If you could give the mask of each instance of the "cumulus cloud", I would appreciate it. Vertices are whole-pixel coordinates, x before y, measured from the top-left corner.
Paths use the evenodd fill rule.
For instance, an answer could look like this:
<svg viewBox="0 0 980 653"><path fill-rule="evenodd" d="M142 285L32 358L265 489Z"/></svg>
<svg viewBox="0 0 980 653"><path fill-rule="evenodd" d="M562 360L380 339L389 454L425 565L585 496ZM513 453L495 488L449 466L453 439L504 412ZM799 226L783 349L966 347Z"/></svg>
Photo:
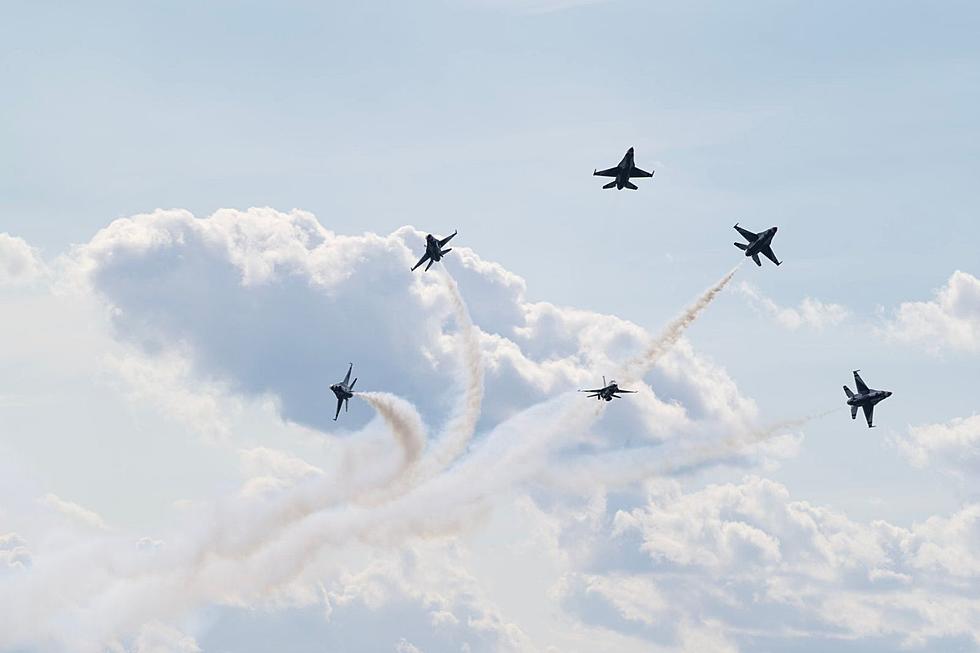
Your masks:
<svg viewBox="0 0 980 653"><path fill-rule="evenodd" d="M980 414L965 418L957 418L945 423L937 423L910 427L907 434L895 440L900 451L917 467L924 467L929 464L936 464L955 473L964 479L975 477L980 473Z"/></svg>
<svg viewBox="0 0 980 653"><path fill-rule="evenodd" d="M169 361L169 379L177 375L248 397L274 397L285 419L324 430L334 429L330 403L323 400L325 389L352 356L364 387L389 391L414 403L425 417L449 414L441 420L466 424L469 414L451 408L462 393L446 380L461 368L459 350L478 351L494 401L483 404L481 425L484 429L560 391L583 386L651 344L644 329L618 318L526 300L524 280L460 246L446 262L473 311L470 326L451 277L447 283L439 274L406 274L424 234L406 226L387 236L340 236L327 230L309 213L252 209L245 212L223 210L201 220L184 211L163 211L116 221L74 252L75 269L82 280L110 305L117 336L153 360ZM646 364L637 369L656 390L654 415L645 407L624 406L620 412L639 437L664 437L656 417L684 408L687 420L732 424L752 417L754 406L739 395L723 371L699 358L690 348L672 348L683 327L663 347L663 363L650 370ZM186 404L205 419L212 405L205 392ZM340 424L355 428L366 424L369 414L353 412ZM482 385L466 391L465 404L479 405ZM212 430L220 429L220 421L207 418ZM187 370L174 365L174 360L187 361ZM697 368L699 375L678 371Z"/></svg>
<svg viewBox="0 0 980 653"><path fill-rule="evenodd" d="M813 298L807 297L802 300L798 307L783 307L765 295L755 286L747 282L742 282L735 287L741 294L749 299L753 307L772 318L781 326L790 330L796 330L802 327L820 329L836 326L848 318L850 314L847 308L841 305L832 303L825 303Z"/></svg>
<svg viewBox="0 0 980 653"><path fill-rule="evenodd" d="M451 275L409 273L423 234L407 226L387 235L334 235L308 213L251 209L197 218L185 211L163 211L116 221L72 253L65 270L109 308L113 332L128 352L114 368L137 400L155 401L183 422L232 443L235 435L224 414L235 402L271 404L286 421L329 434L331 444L316 464L280 445L236 447L243 483L225 496L193 498L178 528L148 535L101 528L47 530L30 522L31 540L14 536L0 550L0 596L17 596L0 607L0 648L95 651L116 643L128 649L199 646L181 627L187 615L204 606L283 609L319 605L331 627L414 615L426 628L365 633L368 649L505 651L572 650L583 640L610 651L733 649L749 630L854 636L892 634L908 642L967 633L977 610L964 588L974 580L975 513L968 510L912 528L857 523L834 511L791 499L785 487L759 478L687 492L677 482L653 481L640 501L633 501L638 480L676 473L671 452L696 453L698 465L743 456L745 465L759 464L768 441L803 422L759 427L756 407L722 368L701 357L682 335L735 274L729 271L656 335L622 319L525 299L525 281L463 246L444 262ZM567 609L558 627L543 636L489 598L469 566L470 542L455 536L488 523L489 515L525 493L544 496L531 511L541 522L541 551L561 570L545 594ZM641 394L611 411L572 392L616 368L630 371ZM352 357L366 394L335 427L328 388ZM63 520L86 522L85 509L55 497L46 501ZM924 608L933 601L956 616L941 628ZM594 490L618 494L591 496L585 509L569 514L566 508ZM894 589L914 583L922 592L915 604ZM643 446L644 460L621 448L633 438Z"/></svg>
<svg viewBox="0 0 980 653"><path fill-rule="evenodd" d="M896 342L921 345L932 351L948 350L975 353L980 351L980 279L967 272L955 271L944 286L937 291L934 300L902 303L882 329L885 335Z"/></svg>
<svg viewBox="0 0 980 653"><path fill-rule="evenodd" d="M34 280L44 272L45 266L37 252L23 239L4 233L0 233L0 285L15 285L27 283Z"/></svg>
<svg viewBox="0 0 980 653"><path fill-rule="evenodd" d="M581 518L559 517L558 542L574 532L582 570L571 576L580 580L566 583L566 604L581 609L584 597L601 597L620 618L636 623L637 631L655 642L695 640L701 635L686 635L673 626L696 614L712 625L699 633L716 632L733 648L736 643L747 648L783 635L817 643L864 637L915 646L946 637L966 638L974 646L980 645L980 600L972 589L980 576L980 559L976 551L980 506L970 505L947 517L934 517L905 529L880 521L861 524L832 509L793 499L784 485L751 475L738 483L716 484L686 493L677 481L649 481L646 496L634 507L610 509L593 517L584 530ZM631 606L644 593L651 597L647 616L638 615ZM592 605L592 615L603 613Z"/></svg>

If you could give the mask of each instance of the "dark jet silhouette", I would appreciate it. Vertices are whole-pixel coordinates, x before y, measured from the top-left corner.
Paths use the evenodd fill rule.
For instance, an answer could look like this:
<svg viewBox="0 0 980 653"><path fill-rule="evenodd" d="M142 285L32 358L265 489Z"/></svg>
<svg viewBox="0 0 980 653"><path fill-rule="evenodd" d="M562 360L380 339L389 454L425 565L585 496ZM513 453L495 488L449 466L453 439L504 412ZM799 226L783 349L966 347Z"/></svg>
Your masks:
<svg viewBox="0 0 980 653"><path fill-rule="evenodd" d="M609 189L614 187L621 191L624 187L633 190L639 189L635 184L631 183L630 178L652 177L654 173L645 171L634 166L634 149L630 147L621 161L617 166L602 171L594 170L594 176L614 177L615 180L603 186L604 189Z"/></svg>
<svg viewBox="0 0 980 653"><path fill-rule="evenodd" d="M441 240L436 239L432 234L427 234L426 239L426 249L425 253L415 266L412 267L412 272L428 260L429 262L424 271L428 270L434 262L440 261L443 256L453 250L450 248L443 250L442 247L450 241L458 233L455 231L451 235Z"/></svg>
<svg viewBox="0 0 980 653"><path fill-rule="evenodd" d="M733 227L749 242L746 244L736 242L734 245L745 252L745 257L751 257L758 266L762 265L758 255L761 254L765 256L778 266L781 262L776 257L771 248L771 242L779 228L774 226L761 233L754 233L741 227L737 224Z"/></svg>
<svg viewBox="0 0 980 653"><path fill-rule="evenodd" d="M621 398L618 393L635 393L638 391L633 391L620 389L615 380L610 381L607 386L605 378L603 375L604 387L599 389L579 390L579 392L591 393L587 396L590 398L596 397L599 401L604 400L608 402L616 398Z"/></svg>
<svg viewBox="0 0 980 653"><path fill-rule="evenodd" d="M852 419L856 419L858 408L862 408L869 428L873 427L873 413L875 405L894 394L889 391L870 389L863 381L858 373L859 369L853 372L857 391L857 394L853 393L847 386L843 386L844 391L848 398L847 403L851 408Z"/></svg>
<svg viewBox="0 0 980 653"><path fill-rule="evenodd" d="M344 405L346 410L349 410L349 400L353 395L353 388L356 383L357 377L350 383L350 379L352 368L352 362L342 382L329 386L337 398L337 406L334 421L337 421L342 404Z"/></svg>

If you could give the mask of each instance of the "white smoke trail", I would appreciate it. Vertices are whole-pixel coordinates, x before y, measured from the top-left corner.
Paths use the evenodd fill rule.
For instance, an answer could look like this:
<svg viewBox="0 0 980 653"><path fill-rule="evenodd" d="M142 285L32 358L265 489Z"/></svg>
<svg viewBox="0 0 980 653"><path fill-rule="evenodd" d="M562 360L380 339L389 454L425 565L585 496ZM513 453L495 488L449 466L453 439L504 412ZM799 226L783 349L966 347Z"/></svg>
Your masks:
<svg viewBox="0 0 980 653"><path fill-rule="evenodd" d="M378 392L356 392L355 397L362 399L371 405L383 419L391 431L401 448L403 460L403 469L409 468L417 462L425 445L425 428L417 411L410 403L390 393Z"/></svg>
<svg viewBox="0 0 980 653"><path fill-rule="evenodd" d="M756 445L776 437L784 435L813 421L834 413L837 409L822 412L798 418L782 420L712 442L693 444L679 442L656 446L632 448L593 456L583 460L569 462L547 480L553 485L570 489L586 484L611 484L619 486L629 485L646 479L673 474L706 465L720 463L732 457L745 452Z"/></svg>
<svg viewBox="0 0 980 653"><path fill-rule="evenodd" d="M465 451L475 431L481 413L484 390L484 375L478 330L473 323L456 281L443 266L441 273L448 292L456 323L462 364L460 370L463 389L460 401L455 408L431 454L431 469L423 470L423 474L430 475L436 473L450 463Z"/></svg>
<svg viewBox="0 0 980 653"><path fill-rule="evenodd" d="M678 341L685 331L698 317L701 313L733 278L741 263L740 263L709 288L690 306L678 317L673 320L648 347L643 353L624 363L619 372L618 376L627 382L639 381L674 344Z"/></svg>

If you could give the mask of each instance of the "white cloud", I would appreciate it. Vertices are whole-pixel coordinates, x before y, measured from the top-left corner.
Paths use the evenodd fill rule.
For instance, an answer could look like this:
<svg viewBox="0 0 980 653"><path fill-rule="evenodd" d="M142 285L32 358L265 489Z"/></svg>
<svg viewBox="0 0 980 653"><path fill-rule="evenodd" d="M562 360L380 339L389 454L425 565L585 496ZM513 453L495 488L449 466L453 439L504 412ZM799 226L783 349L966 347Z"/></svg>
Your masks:
<svg viewBox="0 0 980 653"><path fill-rule="evenodd" d="M288 610L320 604L331 629L392 622L387 630L363 633L372 650L445 650L496 651L575 650L584 641L594 650L733 650L759 632L798 637L894 637L910 644L947 636L977 637L970 623L979 613L968 588L978 577L976 510L969 508L910 528L854 522L839 512L792 499L785 487L758 477L694 490L666 480L648 483L646 496L635 497L637 480L674 474L674 459L708 465L737 456L757 467L767 455L793 455L798 439L763 442L779 430L757 426L757 409L726 373L681 339L637 383L640 394L611 411L572 392L659 342L639 326L609 315L526 301L524 280L460 246L446 262L472 309L489 401L477 407L479 438L463 440L451 464L426 467L425 475L405 471L429 460L458 414L460 389L470 383L460 342L461 315L441 274L409 274L422 234L407 226L387 236L332 234L307 213L257 209L202 218L171 210L117 221L75 250L66 269L109 306L114 333L127 349L113 370L132 388L129 400L152 402L201 431L221 434L237 449L242 481L232 493L191 498L179 527L159 533L52 528L30 521L2 528L26 535L0 551L10 573L0 573L0 611L0 646L100 651L112 642L198 646L180 627L187 615L206 605ZM472 568L479 548L464 536L527 491L542 500L527 512L540 523L526 552L536 563L477 574ZM361 402L334 427L328 387L353 357L360 388L393 390L420 409L410 429L428 439L393 445L390 430ZM273 406L285 420L327 433L315 463L283 443L238 443L227 410L256 403ZM529 577L539 576L544 615L526 616L489 595L503 583L519 595ZM102 519L58 498L47 499L57 512L96 526ZM929 606L939 606L952 617L942 623ZM478 554L496 562L500 547Z"/></svg>
<svg viewBox="0 0 980 653"><path fill-rule="evenodd" d="M599 520L583 546L592 551L592 565L598 566L613 588L626 577L657 587L662 599L650 604L656 614L644 632L660 640L665 634L653 624L682 620L695 613L709 620L729 639L752 641L752 637L794 633L794 637L828 642L840 637L898 638L909 645L921 645L939 637L965 637L980 646L980 599L971 588L980 578L980 505L968 506L948 517L934 517L907 529L877 521L865 525L830 509L792 499L784 485L750 476L739 483L720 484L685 493L675 481L650 482L646 499L640 506L611 513L611 532ZM623 601L632 594L624 590L606 598L624 617ZM630 555L630 551L642 551L646 559ZM597 586L591 574L585 588ZM584 533L577 525L574 532L582 539Z"/></svg>
<svg viewBox="0 0 980 653"><path fill-rule="evenodd" d="M914 465L921 467L934 463L954 472L964 479L974 477L980 472L980 414L965 418L957 418L945 423L938 423L910 427L907 435L896 440L899 449Z"/></svg>
<svg viewBox="0 0 980 653"><path fill-rule="evenodd" d="M44 272L45 266L37 252L22 239L5 233L0 233L0 285L15 285L27 283L34 280Z"/></svg>
<svg viewBox="0 0 980 653"><path fill-rule="evenodd" d="M141 395L156 393L164 404L218 432L223 428L210 387L251 398L274 396L285 419L325 430L334 428L332 406L324 399L325 387L343 373L345 363L353 357L360 388L384 388L415 403L426 419L443 414L457 390L446 383L447 374L456 367L451 296L437 274L407 274L423 235L407 226L389 235L339 236L325 229L308 213L251 209L246 212L223 210L203 220L182 211L163 211L116 221L74 252L75 270L110 306L117 335L164 369L156 374L130 361L124 367ZM650 339L641 327L615 317L525 300L525 281L459 245L447 262L472 310L492 401L482 406L484 428L558 392L591 384ZM676 430L663 426L678 421L738 429L754 418L755 406L739 394L726 374L681 343L647 377L657 397L642 406L623 406L618 416L636 436L659 439ZM343 426L362 426L371 414L359 411L344 416ZM193 380L198 384L187 398L172 389Z"/></svg>
<svg viewBox="0 0 980 653"><path fill-rule="evenodd" d="M937 291L933 301L902 303L895 312L893 318L882 327L885 335L897 342L921 345L932 351L948 350L975 353L980 351L980 279L967 272L955 271L944 286Z"/></svg>
<svg viewBox="0 0 980 653"><path fill-rule="evenodd" d="M759 310L775 319L780 326L790 330L796 330L804 326L815 329L821 329L838 325L848 318L850 314L847 308L839 304L827 303L808 297L804 298L797 308L780 306L770 298L761 293L758 288L746 282L742 282L735 287L750 300L752 305Z"/></svg>

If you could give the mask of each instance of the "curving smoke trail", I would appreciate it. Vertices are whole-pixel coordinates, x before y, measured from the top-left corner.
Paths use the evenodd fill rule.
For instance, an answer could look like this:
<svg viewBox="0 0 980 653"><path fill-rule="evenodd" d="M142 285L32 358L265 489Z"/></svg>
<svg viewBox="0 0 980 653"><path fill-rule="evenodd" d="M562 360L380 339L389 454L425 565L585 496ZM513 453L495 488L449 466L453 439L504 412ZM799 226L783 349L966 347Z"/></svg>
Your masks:
<svg viewBox="0 0 980 653"><path fill-rule="evenodd" d="M432 442L421 462L403 478L403 482L389 488L388 496L402 494L420 483L437 475L465 452L474 434L481 414L484 391L484 374L478 330L473 323L456 281L445 268L440 268L442 278L447 290L458 332L457 339L461 363L456 373L462 389L459 398L440 436Z"/></svg>
<svg viewBox="0 0 980 653"><path fill-rule="evenodd" d="M690 306L678 317L673 320L650 345L643 353L623 364L618 376L629 382L640 380L656 363L680 338L688 327L698 318L701 313L724 288L731 281L741 263L727 273L717 282L709 288Z"/></svg>
<svg viewBox="0 0 980 653"><path fill-rule="evenodd" d="M386 423L400 446L402 451L402 470L408 469L417 462L425 445L426 433L421 417L413 405L401 398L389 393L379 392L357 392L354 396L364 400L373 407Z"/></svg>
<svg viewBox="0 0 980 653"><path fill-rule="evenodd" d="M450 463L465 451L475 431L481 412L484 393L484 375L478 329L474 325L457 283L447 269L441 267L442 277L448 292L458 331L461 359L460 378L463 388L461 398L448 421L442 435L432 451L432 457L435 468L431 471L436 472Z"/></svg>

